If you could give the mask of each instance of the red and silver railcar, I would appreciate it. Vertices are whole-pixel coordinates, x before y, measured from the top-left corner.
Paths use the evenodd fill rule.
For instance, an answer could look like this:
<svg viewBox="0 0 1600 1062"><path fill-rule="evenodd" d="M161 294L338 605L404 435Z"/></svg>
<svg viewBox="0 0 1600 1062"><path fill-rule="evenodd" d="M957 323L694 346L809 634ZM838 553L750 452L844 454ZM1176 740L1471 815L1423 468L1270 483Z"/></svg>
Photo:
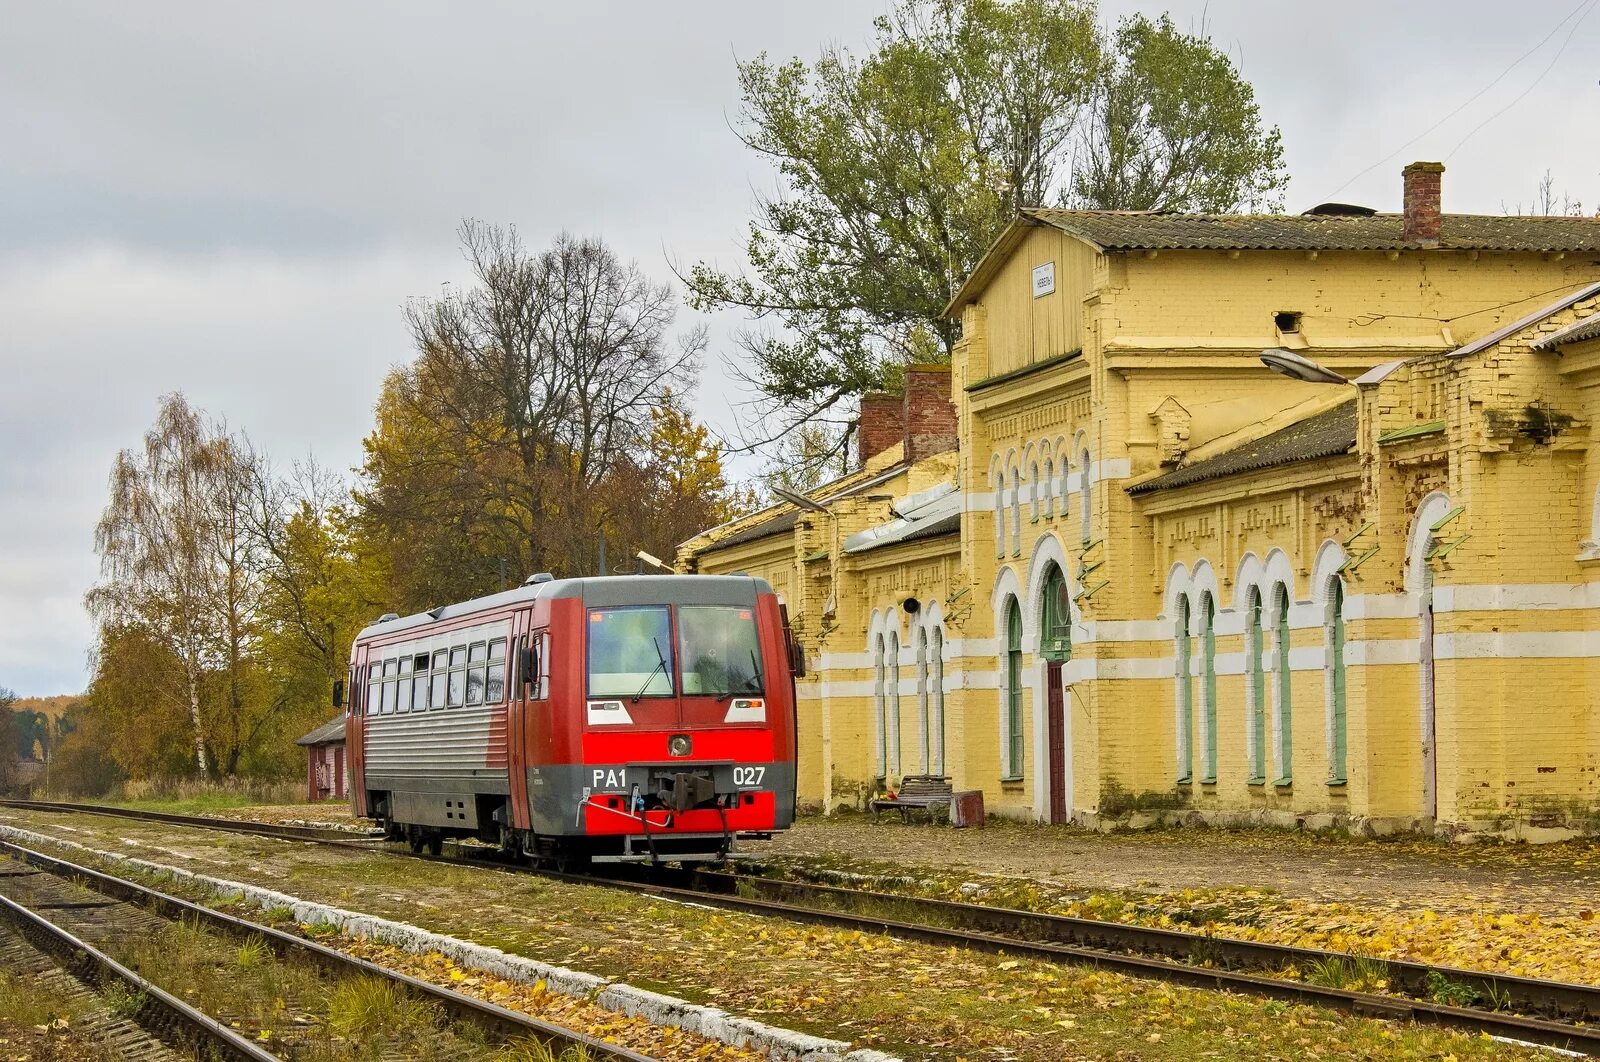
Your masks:
<svg viewBox="0 0 1600 1062"><path fill-rule="evenodd" d="M390 837L437 850L446 837L472 837L559 861L720 858L739 836L765 836L791 825L795 802L795 670L799 663L783 607L764 580L740 576L638 576L557 580L537 575L521 588L403 618L391 615L359 632L353 647L346 719L354 812L383 822Z"/></svg>

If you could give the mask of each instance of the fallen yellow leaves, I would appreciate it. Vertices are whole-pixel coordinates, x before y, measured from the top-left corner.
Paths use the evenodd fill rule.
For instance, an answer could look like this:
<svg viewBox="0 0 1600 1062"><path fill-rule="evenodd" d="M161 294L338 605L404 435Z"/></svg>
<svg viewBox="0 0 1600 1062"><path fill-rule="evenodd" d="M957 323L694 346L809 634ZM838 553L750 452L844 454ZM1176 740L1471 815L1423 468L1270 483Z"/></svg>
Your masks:
<svg viewBox="0 0 1600 1062"><path fill-rule="evenodd" d="M677 1029L622 1015L585 1000L550 991L545 981L524 984L462 968L438 952L420 954L362 939L340 938L330 942L342 950L375 963L479 998L615 1044L630 1047L664 1061L695 1060L714 1062L759 1062L766 1057L758 1052L738 1048Z"/></svg>

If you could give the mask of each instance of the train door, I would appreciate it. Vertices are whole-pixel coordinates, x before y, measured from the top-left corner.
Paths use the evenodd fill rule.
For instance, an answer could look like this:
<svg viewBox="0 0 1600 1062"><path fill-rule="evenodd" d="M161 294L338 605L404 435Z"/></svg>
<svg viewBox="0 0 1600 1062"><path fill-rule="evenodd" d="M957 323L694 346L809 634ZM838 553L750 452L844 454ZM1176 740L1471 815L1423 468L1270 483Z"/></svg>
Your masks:
<svg viewBox="0 0 1600 1062"><path fill-rule="evenodd" d="M357 645L352 654L352 664L345 695L346 729L346 759L350 774L349 785L354 814L358 817L370 817L371 811L367 805L367 793L365 783L365 717L367 693L367 645Z"/></svg>
<svg viewBox="0 0 1600 1062"><path fill-rule="evenodd" d="M515 612L512 627L511 650L508 655L509 684L507 726L507 764L509 797L511 805L511 825L518 830L531 830L527 782L531 756L529 724L531 696L536 692L530 680L537 678L526 673L527 650L530 645L531 609L522 609Z"/></svg>

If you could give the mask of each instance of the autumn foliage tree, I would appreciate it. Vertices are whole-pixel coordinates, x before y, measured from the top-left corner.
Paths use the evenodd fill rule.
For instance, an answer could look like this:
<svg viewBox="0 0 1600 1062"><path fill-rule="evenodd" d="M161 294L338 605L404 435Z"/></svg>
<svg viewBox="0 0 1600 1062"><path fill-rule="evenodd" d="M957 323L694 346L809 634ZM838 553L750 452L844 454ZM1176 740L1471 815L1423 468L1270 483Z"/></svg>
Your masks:
<svg viewBox="0 0 1600 1062"><path fill-rule="evenodd" d="M651 280L636 264L623 262L601 241L562 234L543 252L527 250L514 228L467 221L459 232L474 281L462 291L412 302L406 311L417 355L385 380L358 493L363 533L383 558L391 580L390 606L399 610L422 608L514 585L534 571L592 575L604 542L616 559L641 549L669 555L678 540L725 517L738 500L723 478L717 447L684 413L677 397L693 380L705 341L704 329L675 330L677 302L669 286Z"/></svg>
<svg viewBox="0 0 1600 1062"><path fill-rule="evenodd" d="M1264 123L1249 83L1205 32L1184 33L1167 18L1130 17L1113 30L1099 24L1094 3L1081 0L899 0L876 23L876 40L864 55L829 46L815 62L772 62L763 54L737 64L743 106L735 127L746 146L776 167L779 190L758 198L746 240L747 269L730 270L702 262L687 274L692 301L701 308L744 310L756 324L743 336L746 358L738 367L752 389L748 445L765 446L811 422L830 446L810 459L821 466L847 447L858 396L894 386L898 370L909 361L947 360L960 326L942 315L945 304L1019 206L1064 205L1107 209L1220 211L1275 208L1286 182L1279 133Z"/></svg>
<svg viewBox="0 0 1600 1062"><path fill-rule="evenodd" d="M79 757L102 754L129 778L190 772L212 777L277 771L293 765L291 738L328 718L332 680L343 671L354 632L373 616L377 580L352 539L347 492L335 478L309 467L280 478L248 441L174 394L166 397L140 448L119 453L113 468L109 501L96 533L102 575L86 599L98 625L87 704L94 721L63 749Z"/></svg>

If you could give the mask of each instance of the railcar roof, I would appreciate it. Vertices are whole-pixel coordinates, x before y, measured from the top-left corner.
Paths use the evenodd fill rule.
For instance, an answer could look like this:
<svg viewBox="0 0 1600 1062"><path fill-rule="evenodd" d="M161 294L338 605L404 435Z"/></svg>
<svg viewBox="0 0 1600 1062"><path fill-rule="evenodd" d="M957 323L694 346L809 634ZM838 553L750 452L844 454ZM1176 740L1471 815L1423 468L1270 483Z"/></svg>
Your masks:
<svg viewBox="0 0 1600 1062"><path fill-rule="evenodd" d="M663 603L696 604L753 604L757 594L771 591L765 580L748 576L726 575L637 575L563 579L518 587L514 589L383 622L371 623L357 634L357 641L467 616L537 599L580 598L585 604L606 606Z"/></svg>

